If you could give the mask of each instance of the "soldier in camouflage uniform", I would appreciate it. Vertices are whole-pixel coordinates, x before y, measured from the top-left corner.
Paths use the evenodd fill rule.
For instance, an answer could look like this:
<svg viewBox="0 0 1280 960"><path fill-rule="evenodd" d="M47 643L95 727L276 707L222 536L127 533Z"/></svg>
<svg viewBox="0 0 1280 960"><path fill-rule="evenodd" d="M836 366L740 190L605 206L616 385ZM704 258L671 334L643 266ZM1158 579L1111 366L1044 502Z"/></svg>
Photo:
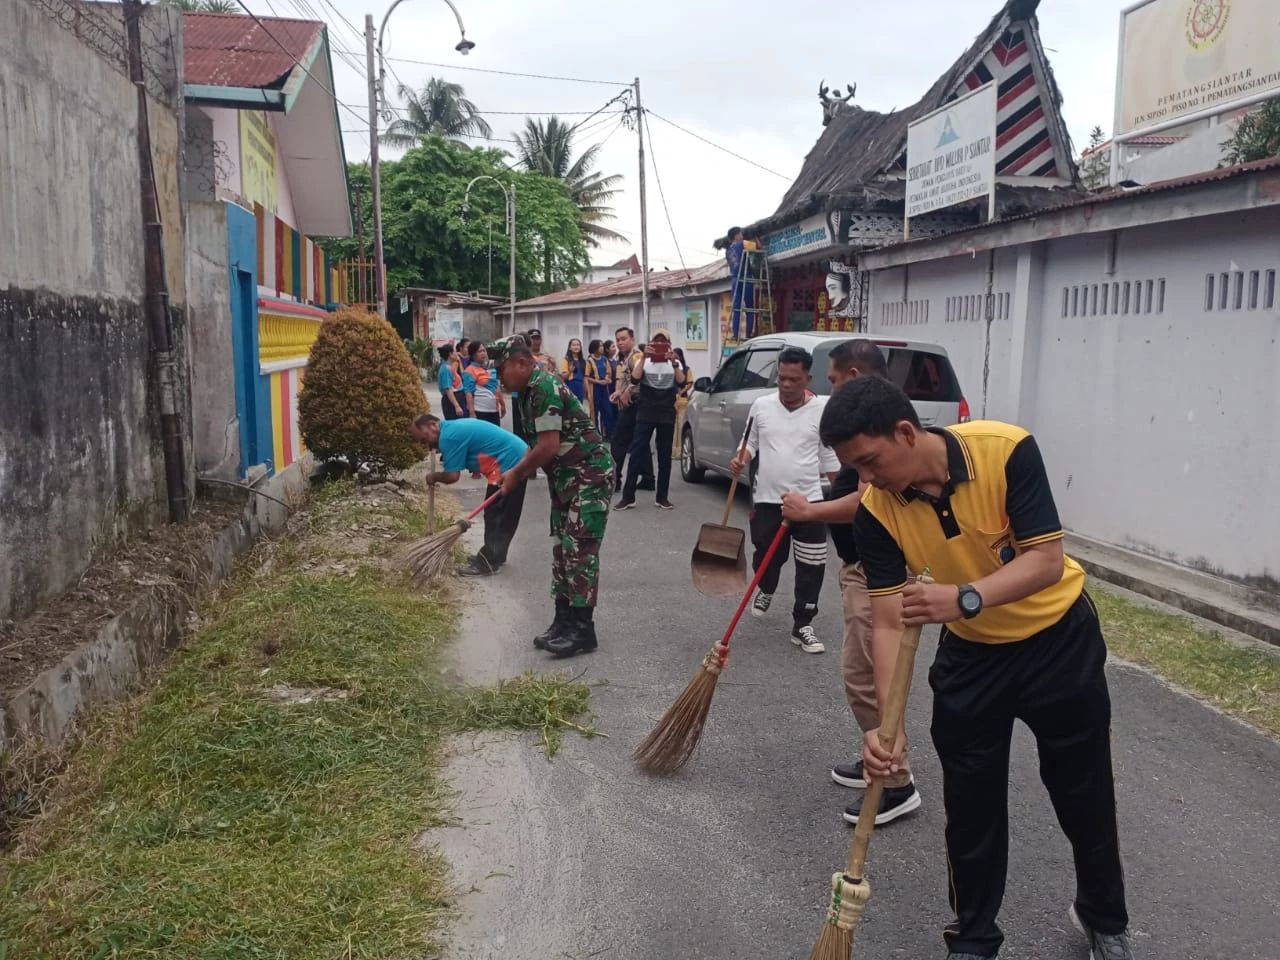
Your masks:
<svg viewBox="0 0 1280 960"><path fill-rule="evenodd" d="M553 539L552 596L556 605L555 619L550 628L534 639L534 646L566 658L598 647L593 618L598 595L599 557L613 490L614 465L606 442L597 431L588 413L560 378L541 369L534 354L524 342L505 341L489 347L504 388L518 395L524 436L531 448L520 462L503 476L503 492L532 477L539 467L546 471L551 502L550 525Z"/></svg>

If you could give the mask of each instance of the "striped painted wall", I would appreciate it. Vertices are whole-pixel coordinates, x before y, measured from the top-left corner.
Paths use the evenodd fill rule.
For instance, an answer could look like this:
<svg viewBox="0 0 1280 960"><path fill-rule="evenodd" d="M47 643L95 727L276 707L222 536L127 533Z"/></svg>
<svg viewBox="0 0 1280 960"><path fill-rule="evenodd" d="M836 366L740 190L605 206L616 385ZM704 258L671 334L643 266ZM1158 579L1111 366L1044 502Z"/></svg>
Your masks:
<svg viewBox="0 0 1280 960"><path fill-rule="evenodd" d="M279 473L307 453L298 428L297 411L297 398L302 385L305 369L304 365L269 374L273 451L274 471Z"/></svg>
<svg viewBox="0 0 1280 960"><path fill-rule="evenodd" d="M1053 108L1037 79L1033 65L1034 52L1024 27L1016 26L1009 29L962 82L965 89L973 90L993 80L998 81L997 150L997 174L1003 176L1068 176L1069 164L1056 157L1049 131L1050 112Z"/></svg>
<svg viewBox="0 0 1280 960"><path fill-rule="evenodd" d="M337 273L325 252L311 240L256 203L254 209L257 229L259 292L264 295L289 299L321 307L330 306L344 301L336 297Z"/></svg>

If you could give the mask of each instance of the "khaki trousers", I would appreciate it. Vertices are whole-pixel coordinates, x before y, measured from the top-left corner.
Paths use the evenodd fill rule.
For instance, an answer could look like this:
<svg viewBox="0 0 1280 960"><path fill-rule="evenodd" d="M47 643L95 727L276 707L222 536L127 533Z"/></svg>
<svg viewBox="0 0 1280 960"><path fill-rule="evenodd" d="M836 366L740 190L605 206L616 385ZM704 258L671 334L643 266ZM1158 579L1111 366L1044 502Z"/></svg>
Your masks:
<svg viewBox="0 0 1280 960"><path fill-rule="evenodd" d="M875 689L871 647L872 635L871 605L864 571L861 564L842 564L839 577L844 617L844 629L842 651L842 671L847 700L858 725L864 733L879 727L880 718ZM912 782L909 760L905 755L899 772L886 780L886 787L900 787Z"/></svg>

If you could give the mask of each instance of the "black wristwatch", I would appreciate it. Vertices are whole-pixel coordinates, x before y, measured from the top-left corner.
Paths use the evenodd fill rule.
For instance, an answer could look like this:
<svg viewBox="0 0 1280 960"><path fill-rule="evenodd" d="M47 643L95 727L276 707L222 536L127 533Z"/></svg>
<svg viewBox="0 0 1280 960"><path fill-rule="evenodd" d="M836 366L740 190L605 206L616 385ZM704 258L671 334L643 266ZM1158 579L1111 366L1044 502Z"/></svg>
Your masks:
<svg viewBox="0 0 1280 960"><path fill-rule="evenodd" d="M965 619L971 619L977 616L983 609L983 601L981 596L975 588L968 584L958 586L959 598L959 604L962 615Z"/></svg>

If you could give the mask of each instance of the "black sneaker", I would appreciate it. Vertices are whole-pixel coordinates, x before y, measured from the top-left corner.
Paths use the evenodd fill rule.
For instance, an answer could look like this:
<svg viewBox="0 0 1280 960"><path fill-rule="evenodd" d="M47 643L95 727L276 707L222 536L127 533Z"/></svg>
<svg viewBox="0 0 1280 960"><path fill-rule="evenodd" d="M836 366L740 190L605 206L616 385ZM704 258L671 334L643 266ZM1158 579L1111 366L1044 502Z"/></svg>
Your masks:
<svg viewBox="0 0 1280 960"><path fill-rule="evenodd" d="M859 760L854 764L836 764L831 771L831 778L835 783L849 788L864 789L868 786L865 776L863 760Z"/></svg>
<svg viewBox="0 0 1280 960"><path fill-rule="evenodd" d="M634 508L636 503L634 499L621 499L613 507L614 511L622 511Z"/></svg>
<svg viewBox="0 0 1280 960"><path fill-rule="evenodd" d="M922 801L913 783L903 787L887 788L882 793L879 810L875 818L875 824L879 826L890 822L919 808ZM843 817L849 823L856 824L862 808L863 797L860 797L846 808ZM1112 960L1109 956L1106 960Z"/></svg>
<svg viewBox="0 0 1280 960"><path fill-rule="evenodd" d="M492 576L497 573L497 567L489 563L484 557L478 555L471 559L469 563L458 571L459 576L468 578Z"/></svg>
<svg viewBox="0 0 1280 960"><path fill-rule="evenodd" d="M655 506L663 510L674 510L674 505L668 500L655 500Z"/></svg>
<svg viewBox="0 0 1280 960"><path fill-rule="evenodd" d="M1069 909L1069 917L1073 925L1089 940L1091 960L1136 960L1127 932L1119 934L1103 934L1089 928L1080 916L1073 904Z"/></svg>
<svg viewBox="0 0 1280 960"><path fill-rule="evenodd" d="M767 613L770 607L772 599L772 595L758 591L752 603L751 614L753 618L761 618Z"/></svg>
<svg viewBox="0 0 1280 960"><path fill-rule="evenodd" d="M817 654L825 652L825 646L817 637L811 625L793 627L791 638L792 642L799 647L806 653Z"/></svg>

